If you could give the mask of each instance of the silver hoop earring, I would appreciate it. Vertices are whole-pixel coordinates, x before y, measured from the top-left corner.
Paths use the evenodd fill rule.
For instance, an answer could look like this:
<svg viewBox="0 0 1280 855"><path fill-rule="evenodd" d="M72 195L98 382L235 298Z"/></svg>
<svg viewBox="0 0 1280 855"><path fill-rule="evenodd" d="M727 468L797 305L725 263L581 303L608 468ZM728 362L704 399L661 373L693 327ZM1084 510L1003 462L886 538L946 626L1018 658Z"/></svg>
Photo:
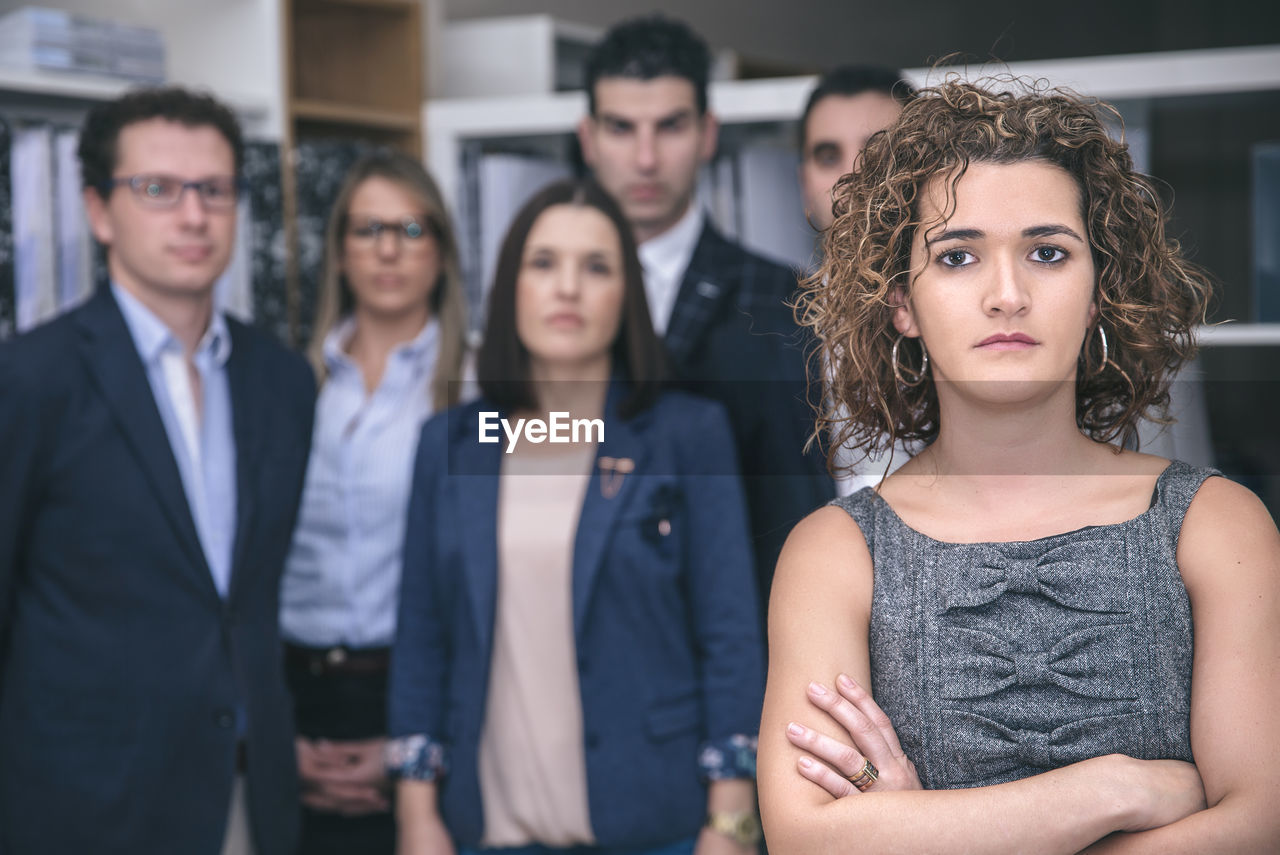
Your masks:
<svg viewBox="0 0 1280 855"><path fill-rule="evenodd" d="M1109 360L1109 346L1107 336L1104 328L1100 322L1097 328L1102 347L1102 358L1099 367L1095 373L1100 373L1105 370L1106 365Z"/></svg>
<svg viewBox="0 0 1280 855"><path fill-rule="evenodd" d="M929 363L928 354L922 339L919 340L922 356L921 368L917 371L905 366L900 366L899 357L899 347L905 336L900 333L893 343L891 351L891 361L893 373L897 381L903 386L910 388L920 385L925 378ZM909 382L903 376L904 371L910 375L914 375L914 379Z"/></svg>

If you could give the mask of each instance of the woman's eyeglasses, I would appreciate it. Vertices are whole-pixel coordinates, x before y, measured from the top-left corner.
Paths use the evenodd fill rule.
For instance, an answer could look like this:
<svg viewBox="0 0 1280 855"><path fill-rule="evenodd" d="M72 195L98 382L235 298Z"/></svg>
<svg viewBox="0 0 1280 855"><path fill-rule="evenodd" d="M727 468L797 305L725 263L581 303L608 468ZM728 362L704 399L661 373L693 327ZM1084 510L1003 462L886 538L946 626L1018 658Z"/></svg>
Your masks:
<svg viewBox="0 0 1280 855"><path fill-rule="evenodd" d="M346 234L350 240L357 245L371 248L377 245L381 236L385 232L397 238L397 242L412 247L425 247L429 242L422 239L433 233L429 221L425 226L412 217L407 217L397 222L385 221L374 219L366 219L347 225Z"/></svg>

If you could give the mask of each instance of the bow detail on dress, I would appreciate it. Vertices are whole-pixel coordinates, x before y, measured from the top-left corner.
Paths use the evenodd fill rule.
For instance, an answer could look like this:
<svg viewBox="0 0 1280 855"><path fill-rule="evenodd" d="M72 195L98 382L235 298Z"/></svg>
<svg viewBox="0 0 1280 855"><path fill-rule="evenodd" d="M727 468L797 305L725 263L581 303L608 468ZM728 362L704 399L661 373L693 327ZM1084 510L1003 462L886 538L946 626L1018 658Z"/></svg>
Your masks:
<svg viewBox="0 0 1280 855"><path fill-rule="evenodd" d="M953 784L991 780L1025 765L1048 770L1114 751L1117 746L1133 746L1141 714L1135 713L1087 718L1063 725L1048 732L1011 729L975 713L948 710L943 713L942 730L952 735L947 760Z"/></svg>
<svg viewBox="0 0 1280 855"><path fill-rule="evenodd" d="M1052 685L1084 697L1135 700L1132 663L1116 663L1116 657L1133 648L1132 626L1127 623L1092 626L1069 634L1047 650L1035 651L1017 650L1006 640L979 630L951 627L944 629L943 650L945 673L942 696L951 699L984 697L1013 685L1026 686Z"/></svg>
<svg viewBox="0 0 1280 855"><path fill-rule="evenodd" d="M980 545L971 549L972 558L964 563L942 593L943 609L972 608L991 603L1007 592L1043 596L1073 610L1096 612L1125 612L1125 606L1120 596L1125 587L1121 579L1100 579L1099 575L1116 573L1113 562L1103 560L1105 542L1076 540L1027 558L1007 555L991 545Z"/></svg>

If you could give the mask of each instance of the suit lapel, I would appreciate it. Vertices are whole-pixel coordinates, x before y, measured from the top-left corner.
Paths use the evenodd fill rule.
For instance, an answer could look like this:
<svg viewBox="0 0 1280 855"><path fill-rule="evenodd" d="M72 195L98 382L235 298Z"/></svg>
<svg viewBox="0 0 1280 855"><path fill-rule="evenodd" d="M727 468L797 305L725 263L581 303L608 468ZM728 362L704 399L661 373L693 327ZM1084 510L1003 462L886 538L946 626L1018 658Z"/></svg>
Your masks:
<svg viewBox="0 0 1280 855"><path fill-rule="evenodd" d="M216 596L216 589L201 546L182 483L180 473L146 373L129 330L109 289L101 288L80 314L82 358L156 496L161 510L172 526L190 565L198 571L201 584Z"/></svg>
<svg viewBox="0 0 1280 855"><path fill-rule="evenodd" d="M269 414L269 404L258 395L259 387L253 372L253 341L235 325L228 323L232 339L232 350L226 366L235 446L236 474L236 522L228 596L229 601L238 590L253 529L254 512L259 482L255 474L262 470L258 465L261 443L268 431L258 422Z"/></svg>
<svg viewBox="0 0 1280 855"><path fill-rule="evenodd" d="M458 515L462 529L458 536L464 556L463 576L479 637L480 647L488 657L491 646L497 589L497 528L499 480L503 443L481 444L475 441L477 427L470 423L463 428L463 441L457 442L452 438L447 447L453 459L448 462L454 474L451 480L457 485ZM467 419L477 418L475 409L469 408L465 411ZM451 424L450 435L455 435Z"/></svg>
<svg viewBox="0 0 1280 855"><path fill-rule="evenodd" d="M675 366L680 367L685 365L694 348L704 337L713 320L720 315L722 307L731 297L736 278L726 268L732 261L724 251L730 246L715 230L708 220L704 225L702 233L681 283L676 302L664 341Z"/></svg>
<svg viewBox="0 0 1280 855"><path fill-rule="evenodd" d="M572 577L574 629L580 639L586 613L618 515L629 503L645 473L647 447L644 442L643 426L647 421L647 412L630 421L623 421L617 414L617 406L623 388L615 382L610 388L604 440L600 445L581 509L574 543ZM609 475L599 464L604 456L615 460L628 459L634 464L633 474L624 476L616 494L607 495L604 486Z"/></svg>

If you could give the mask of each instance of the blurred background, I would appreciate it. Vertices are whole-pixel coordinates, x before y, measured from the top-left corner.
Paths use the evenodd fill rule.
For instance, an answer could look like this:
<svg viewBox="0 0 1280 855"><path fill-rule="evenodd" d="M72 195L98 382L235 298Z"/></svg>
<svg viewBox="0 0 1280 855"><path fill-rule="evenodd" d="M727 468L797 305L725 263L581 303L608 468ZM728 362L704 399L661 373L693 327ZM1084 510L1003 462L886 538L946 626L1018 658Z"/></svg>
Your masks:
<svg viewBox="0 0 1280 855"><path fill-rule="evenodd" d="M421 156L441 184L459 226L476 327L497 242L515 208L541 183L582 168L572 129L584 111L581 58L606 27L625 17L658 11L682 18L705 36L717 57L711 100L724 125L720 150L701 178L700 199L723 230L756 250L803 269L811 263L815 236L804 220L797 182L797 118L817 72L842 63L873 63L902 68L914 83L928 83L937 58L958 54L970 75L1008 71L1104 98L1117 106L1136 164L1159 180L1173 212L1172 233L1219 280L1220 297L1205 335L1202 356L1179 383L1184 430L1168 453L1221 466L1280 507L1280 226L1280 2L1097 0L1045 5L999 0L884 2L852 0L691 0L643 3L638 0L219 0L53 0L38 6L0 1L0 338L28 328L82 299L103 272L80 215L74 146L78 124L89 106L139 83L169 82L209 89L237 109L250 141L245 170L250 180L236 260L219 287L223 305L299 347L309 338L324 219L345 169L367 146L390 145Z"/></svg>

